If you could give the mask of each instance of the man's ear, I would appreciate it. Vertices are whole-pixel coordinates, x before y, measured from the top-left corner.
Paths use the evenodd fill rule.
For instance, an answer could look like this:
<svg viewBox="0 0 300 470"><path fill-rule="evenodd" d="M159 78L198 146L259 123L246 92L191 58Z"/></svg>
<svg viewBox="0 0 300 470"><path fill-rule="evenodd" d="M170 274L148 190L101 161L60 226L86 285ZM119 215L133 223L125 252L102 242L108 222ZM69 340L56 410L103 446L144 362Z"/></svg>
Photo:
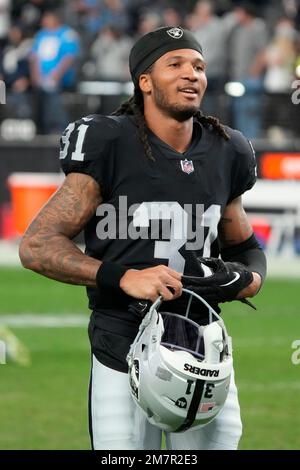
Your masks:
<svg viewBox="0 0 300 470"><path fill-rule="evenodd" d="M139 78L139 86L142 92L146 93L147 94L151 93L152 89L152 82L150 74L148 74L144 73L146 74L141 74Z"/></svg>

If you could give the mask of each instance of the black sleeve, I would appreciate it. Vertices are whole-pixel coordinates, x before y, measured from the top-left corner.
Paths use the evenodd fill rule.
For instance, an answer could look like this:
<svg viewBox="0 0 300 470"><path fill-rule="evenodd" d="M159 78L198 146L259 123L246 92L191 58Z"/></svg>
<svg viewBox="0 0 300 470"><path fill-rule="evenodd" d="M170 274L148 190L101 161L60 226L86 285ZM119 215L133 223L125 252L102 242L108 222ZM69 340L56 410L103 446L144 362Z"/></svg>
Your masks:
<svg viewBox="0 0 300 470"><path fill-rule="evenodd" d="M70 123L62 135L60 141L60 161L63 172L67 175L72 172L87 174L94 178L101 187L101 193L105 199L111 190L113 174L113 144L119 133L119 124L107 117L98 115L83 118L73 123Z"/></svg>
<svg viewBox="0 0 300 470"><path fill-rule="evenodd" d="M233 148L235 155L232 168L231 191L228 203L248 190L252 188L256 181L257 174L255 152L250 141L245 138L241 132L235 130L231 130L231 137Z"/></svg>
<svg viewBox="0 0 300 470"><path fill-rule="evenodd" d="M244 265L252 272L257 272L260 276L263 284L265 279L267 271L267 262L266 257L259 243L254 234L252 234L248 239L236 245L226 247L221 250L221 256L224 261L230 261L242 263Z"/></svg>

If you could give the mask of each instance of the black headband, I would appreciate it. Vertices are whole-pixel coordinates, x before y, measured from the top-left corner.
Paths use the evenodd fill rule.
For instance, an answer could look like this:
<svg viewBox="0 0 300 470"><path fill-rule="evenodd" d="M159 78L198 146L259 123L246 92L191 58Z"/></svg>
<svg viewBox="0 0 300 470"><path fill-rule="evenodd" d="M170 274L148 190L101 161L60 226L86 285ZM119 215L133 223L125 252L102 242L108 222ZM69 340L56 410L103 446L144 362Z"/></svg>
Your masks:
<svg viewBox="0 0 300 470"><path fill-rule="evenodd" d="M130 53L129 62L130 71L135 87L138 83L139 76L149 68L156 60L169 51L180 49L193 49L197 51L202 55L202 48L198 41L190 31L177 27L163 27L148 33L139 39L132 48Z"/></svg>

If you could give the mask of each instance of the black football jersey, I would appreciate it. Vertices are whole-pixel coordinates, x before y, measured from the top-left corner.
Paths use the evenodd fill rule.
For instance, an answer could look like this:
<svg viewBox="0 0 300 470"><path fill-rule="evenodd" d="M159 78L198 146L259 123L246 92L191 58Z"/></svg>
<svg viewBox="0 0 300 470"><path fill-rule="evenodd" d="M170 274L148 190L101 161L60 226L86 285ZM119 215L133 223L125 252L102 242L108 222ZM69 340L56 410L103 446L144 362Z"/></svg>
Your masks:
<svg viewBox="0 0 300 470"><path fill-rule="evenodd" d="M227 141L210 128L205 128L195 119L192 141L187 151L181 154L161 140L149 130L148 135L154 161L146 157L133 116L112 116L92 115L70 124L62 136L60 158L64 173L78 172L88 174L100 184L103 201L85 228L86 254L99 260L115 262L130 268L140 269L163 264L188 275L199 275L198 256L219 256L218 224L227 204L253 186L256 178L256 164L252 146L241 133L230 128L225 128L231 139ZM89 287L87 291L89 299L89 306L93 311L94 320L97 326L109 332L133 335L137 330L138 320L127 312L128 303L133 299L125 294L118 297L110 293ZM178 311L179 301L167 302L169 311ZM191 317L197 314L194 319L199 320L199 313L192 310Z"/></svg>

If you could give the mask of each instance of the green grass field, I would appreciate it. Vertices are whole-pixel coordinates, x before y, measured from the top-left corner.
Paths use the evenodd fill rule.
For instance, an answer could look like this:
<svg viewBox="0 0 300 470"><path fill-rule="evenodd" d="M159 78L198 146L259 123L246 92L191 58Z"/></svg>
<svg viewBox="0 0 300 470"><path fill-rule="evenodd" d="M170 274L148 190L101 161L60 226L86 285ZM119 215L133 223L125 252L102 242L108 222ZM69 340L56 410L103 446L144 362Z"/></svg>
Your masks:
<svg viewBox="0 0 300 470"><path fill-rule="evenodd" d="M292 350L291 345L295 339L300 339L299 280L268 280L262 292L255 300L257 312L237 302L226 304L223 313L228 330L233 337L236 379L239 388L244 430L240 449L300 449L300 366L293 365L291 361ZM13 331L29 348L32 358L32 366L23 367L10 363L0 366L0 449L89 449L87 418L87 394L89 375L89 348L86 327L53 328L13 327ZM1 314L36 313L79 313L88 315L84 288L68 286L46 279L27 271L15 268L0 268L0 325Z"/></svg>

